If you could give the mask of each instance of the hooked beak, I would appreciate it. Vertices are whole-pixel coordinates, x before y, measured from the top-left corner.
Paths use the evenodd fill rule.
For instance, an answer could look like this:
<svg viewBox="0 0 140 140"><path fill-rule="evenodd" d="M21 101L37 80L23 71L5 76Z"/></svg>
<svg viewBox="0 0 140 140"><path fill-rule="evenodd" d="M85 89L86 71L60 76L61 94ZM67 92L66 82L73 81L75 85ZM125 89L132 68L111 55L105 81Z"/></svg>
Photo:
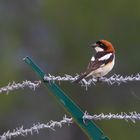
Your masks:
<svg viewBox="0 0 140 140"><path fill-rule="evenodd" d="M98 46L98 44L94 43L95 44L91 44L90 47L94 48Z"/></svg>

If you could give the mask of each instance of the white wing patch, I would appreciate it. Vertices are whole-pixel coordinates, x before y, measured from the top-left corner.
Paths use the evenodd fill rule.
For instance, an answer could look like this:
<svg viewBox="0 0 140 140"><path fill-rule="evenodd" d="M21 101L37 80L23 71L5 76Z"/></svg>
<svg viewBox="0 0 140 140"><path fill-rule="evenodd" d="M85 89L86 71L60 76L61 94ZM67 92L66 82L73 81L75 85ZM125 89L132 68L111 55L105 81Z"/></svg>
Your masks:
<svg viewBox="0 0 140 140"><path fill-rule="evenodd" d="M91 61L94 61L95 59L94 55L93 57L92 55Z"/></svg>
<svg viewBox="0 0 140 140"><path fill-rule="evenodd" d="M103 56L104 57L99 58L99 61L105 60L109 59L112 54L113 53L110 53Z"/></svg>

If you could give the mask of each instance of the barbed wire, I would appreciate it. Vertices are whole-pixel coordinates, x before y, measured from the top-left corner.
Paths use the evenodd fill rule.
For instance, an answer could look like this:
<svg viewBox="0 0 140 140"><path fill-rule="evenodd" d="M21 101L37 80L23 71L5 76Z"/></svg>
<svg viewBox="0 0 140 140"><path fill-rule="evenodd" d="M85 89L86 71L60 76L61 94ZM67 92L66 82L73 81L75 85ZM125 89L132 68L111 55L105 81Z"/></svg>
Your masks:
<svg viewBox="0 0 140 140"><path fill-rule="evenodd" d="M116 84L120 85L121 83L125 83L133 81L140 81L140 74L138 73L137 75L125 76L118 75L114 74L114 75L108 78L106 77L101 77L100 80L102 83L106 83L110 85ZM18 89L25 89L23 88L27 87L34 90L41 84L41 81L36 81L32 82L27 80L21 83L17 83L13 82L8 84L7 86L3 87L0 88L0 95L1 93L5 93L7 94L11 91ZM56 81L60 83L60 82L65 81L74 82L79 77L78 73L76 76L67 75L66 73L64 76L54 76L49 74L44 76L44 80L49 81L56 82ZM81 86L86 87L86 90L89 86L94 85L96 85L97 81L97 79L93 78L92 78L88 80L84 79L83 78L80 82Z"/></svg>
<svg viewBox="0 0 140 140"><path fill-rule="evenodd" d="M120 85L121 83L125 83L133 81L140 81L140 74L138 73L139 74L128 76L123 76L115 74L108 78L106 77L102 77L99 79L102 83L106 83L110 85L116 84ZM49 81L51 81L56 82L54 81L60 82L65 81L74 82L79 77L78 73L76 76L67 75L66 73L64 76L54 76L50 74L49 75L45 75L44 78L44 80ZM85 87L90 87L88 86L94 85L98 82L97 79L93 78L92 78L88 80L86 79L82 79L80 82L81 85Z"/></svg>
<svg viewBox="0 0 140 140"><path fill-rule="evenodd" d="M90 115L86 112L85 111L83 118L84 123L86 120L109 120L114 119L123 120L124 119L126 121L130 120L131 121L134 123L137 121L135 120L140 120L140 114L136 112L131 112L128 114L124 112L119 113L121 114L116 113L118 114L114 114L110 113L106 115L102 113L98 115L94 114L96 115Z"/></svg>
<svg viewBox="0 0 140 140"><path fill-rule="evenodd" d="M52 121L52 120L45 124L44 123L40 123L34 124L31 128L25 129L23 127L17 128L12 131L8 131L0 135L0 140L5 140L10 139L13 137L22 136L26 136L29 134L39 133L39 130L47 128L53 130L55 130L55 127L59 127L61 128L64 124L68 124L69 125L74 122L73 121L72 118L67 118L67 116L64 116L62 120L58 121ZM126 121L131 121L134 123L138 120L140 120L140 114L136 112L131 112L128 114L127 114L124 112L123 112L119 114L118 113L116 114L108 113L110 114L104 114L102 113L98 115L90 115L86 112L85 112L83 117L83 122L87 123L85 122L88 120L106 120L117 119L121 120L123 119ZM26 80L21 83L17 83L13 82L14 83L9 83L7 86L0 88L0 95L1 93L5 93L7 94L11 91L18 89L23 89L26 87L27 87L34 90L41 85L41 81L33 81L35 82L28 81ZM101 77L100 80L104 83L111 84L109 85L125 83L131 81L140 81L140 74L128 76L123 76L114 74L114 75L108 78L104 77ZM77 75L73 77L70 75L66 75L62 77L58 76L54 76L49 74L49 75L44 77L44 80L56 82L55 81L61 82L62 81L68 81L73 82L80 76L78 75ZM84 79L79 83L83 86L86 87L88 87L92 85L92 84L95 85L97 81L98 80L93 78L88 80Z"/></svg>
<svg viewBox="0 0 140 140"><path fill-rule="evenodd" d="M23 88L27 87L34 90L38 87L39 87L39 86L41 83L41 81L33 81L35 82L27 81L28 80L24 81L21 83L17 83L13 82L8 84L7 86L3 87L0 88L0 95L2 93L6 93L7 94L11 91L19 89L25 89Z"/></svg>
<svg viewBox="0 0 140 140"><path fill-rule="evenodd" d="M34 135L32 134L37 133L38 135L39 131L39 130L44 129L48 128L47 129L55 130L55 127L59 127L60 128L65 124L66 124L70 125L72 122L72 118L67 118L66 114L61 121L52 121L52 120L45 124L44 123L40 123L34 124L31 128L25 129L24 130L23 126L19 128L14 129L12 132L8 131L4 133L4 134L0 136L0 140L5 140L13 138L11 137L23 136L27 136L29 134Z"/></svg>
<svg viewBox="0 0 140 140"><path fill-rule="evenodd" d="M62 128L61 127L66 124L69 125L73 123L73 119L71 118L69 118L65 115L62 120L58 121L52 121L52 120L45 124L44 123L40 123L34 124L31 128L25 129L24 130L23 126L19 128L17 128L12 131L10 131L10 130L6 132L1 135L0 136L0 140L5 140L13 138L11 137L23 136L27 136L29 134L33 135L35 133L39 134L39 130L44 129L48 129L55 130L56 127ZM91 120L96 120L94 121L101 120L108 120L115 119L124 120L128 122L129 120L133 122L134 123L138 120L140 120L140 114L136 112L131 112L128 114L127 114L124 112L123 112L119 114L118 113L116 114L108 113L110 114L103 114L103 113L96 115L97 114L93 115L90 115L86 112L85 111L83 118L83 122L87 123L86 122L86 121Z"/></svg>

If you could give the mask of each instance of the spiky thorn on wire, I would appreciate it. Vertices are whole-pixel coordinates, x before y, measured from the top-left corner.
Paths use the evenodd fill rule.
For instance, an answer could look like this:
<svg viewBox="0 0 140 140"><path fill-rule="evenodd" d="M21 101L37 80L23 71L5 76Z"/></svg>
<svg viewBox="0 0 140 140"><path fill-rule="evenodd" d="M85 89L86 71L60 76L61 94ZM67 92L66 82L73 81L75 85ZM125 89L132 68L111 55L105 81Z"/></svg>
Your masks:
<svg viewBox="0 0 140 140"><path fill-rule="evenodd" d="M8 131L4 133L2 134L4 135L0 135L0 140L5 140L13 138L11 137L23 136L27 136L29 134L33 135L35 133L39 134L39 130L44 129L48 129L55 130L56 127L59 127L60 128L65 124L69 125L73 123L73 119L71 118L69 118L65 115L62 120L58 121L52 121L52 120L45 124L43 123L39 123L35 124L30 128L24 129L23 126L19 128L17 128L12 131ZM86 112L85 112L83 117L82 117L84 122L86 123L86 121L91 120L96 120L94 121L101 120L107 120L116 119L129 121L129 120L133 122L134 123L139 120L140 120L140 114L136 112L131 112L128 114L124 112L123 112L119 114L118 113L116 114L108 113L110 114L103 114L103 113L95 115L90 115Z"/></svg>
<svg viewBox="0 0 140 140"><path fill-rule="evenodd" d="M52 121L52 120L45 124L43 123L39 123L35 124L30 128L24 129L23 126L19 128L17 128L12 131L8 131L4 133L2 133L4 134L0 136L0 140L5 140L13 138L11 137L23 136L27 136L29 134L34 135L32 134L37 133L38 135L39 131L39 130L44 129L50 129L54 131L56 127L62 128L61 127L65 124L66 124L70 125L72 122L72 118L69 118L65 115L61 121Z"/></svg>
<svg viewBox="0 0 140 140"><path fill-rule="evenodd" d="M11 91L19 89L25 89L23 88L27 87L34 90L38 87L39 87L39 86L41 83L41 81L33 81L35 82L27 81L28 80L24 81L21 83L17 83L13 82L8 84L7 86L3 87L0 88L0 95L2 93L6 93L7 94Z"/></svg>
<svg viewBox="0 0 140 140"><path fill-rule="evenodd" d="M127 121L130 120L134 123L137 121L135 120L140 120L140 114L136 112L131 112L128 114L124 112L121 112L119 115L118 113L116 114L108 113L110 114L104 114L102 113L98 115L94 114L96 115L90 115L86 112L85 111L83 118L84 123L86 120L107 120L116 119L123 120L123 119Z"/></svg>
<svg viewBox="0 0 140 140"><path fill-rule="evenodd" d="M139 74L128 76L123 76L115 74L108 78L106 77L101 77L100 80L102 83L106 83L110 85L116 84L121 85L119 84L133 81L140 81L140 74L138 73ZM66 81L73 82L79 77L78 73L76 76L67 75L66 73L64 76L54 76L50 74L49 75L45 75L44 78L44 80L48 81L52 81L55 82L55 81L59 82ZM81 86L88 87L92 85L95 85L97 83L97 79L93 78L92 78L88 80L84 79L83 78L80 82Z"/></svg>

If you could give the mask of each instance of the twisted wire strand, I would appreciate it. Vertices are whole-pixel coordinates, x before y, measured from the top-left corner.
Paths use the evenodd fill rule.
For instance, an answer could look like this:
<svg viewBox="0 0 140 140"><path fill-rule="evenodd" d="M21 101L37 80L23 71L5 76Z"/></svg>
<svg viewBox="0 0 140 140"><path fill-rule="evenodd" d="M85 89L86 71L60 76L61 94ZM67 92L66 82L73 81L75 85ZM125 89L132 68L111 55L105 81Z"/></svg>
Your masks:
<svg viewBox="0 0 140 140"><path fill-rule="evenodd" d="M36 81L32 82L27 80L21 83L17 83L13 82L8 84L7 86L3 87L0 88L0 95L1 93L5 93L7 94L11 91L16 90L22 88L20 89L25 89L23 88L27 87L34 90L38 87L40 86L41 82L42 81ZM125 83L135 81L140 81L140 74L138 73L137 75L125 76L118 75L114 74L114 75L108 78L106 77L101 77L100 80L101 82L106 83L110 85L116 84L120 85L121 83ZM63 81L67 81L71 82L71 83L75 81L79 77L78 73L76 76L73 76L65 74L64 76L54 76L49 74L44 76L44 80L48 81L59 82L59 83ZM92 78L88 80L84 79L83 78L80 82L81 86L86 87L86 90L89 86L94 85L97 83L97 79L93 78Z"/></svg>
<svg viewBox="0 0 140 140"><path fill-rule="evenodd" d="M135 120L140 120L140 113L135 112L131 112L128 114L124 112L120 112L122 113L118 114L119 113L115 114L110 113L108 114L104 114L102 113L98 115L94 114L96 115L90 115L86 112L85 112L83 117L83 121L90 120L109 120L114 119L123 120L124 119L126 121L130 120L131 121L134 123L137 121Z"/></svg>
<svg viewBox="0 0 140 140"><path fill-rule="evenodd" d="M73 119L71 118L69 118L65 115L62 120L58 121L52 121L52 120L45 124L43 123L39 123L35 124L30 128L24 129L23 126L19 128L17 128L12 131L10 131L10 130L6 132L1 135L0 136L0 140L6 140L10 139L14 137L21 136L27 136L29 134L33 135L35 133L39 134L39 130L44 129L50 129L54 131L56 127L62 128L61 127L66 124L69 125L73 123ZM130 120L131 121L134 123L135 123L140 120L140 114L136 112L131 112L128 114L127 114L124 112L123 112L119 114L118 113L116 114L108 113L110 114L103 114L103 113L96 115L97 114L93 115L90 115L86 112L85 111L83 118L83 122L87 123L85 122L88 120L96 120L94 121L101 120L107 120L116 119L128 121Z"/></svg>
<svg viewBox="0 0 140 140"><path fill-rule="evenodd" d="M55 130L55 127L59 127L60 128L65 124L66 124L70 125L72 122L72 118L67 118L66 114L61 121L52 121L52 120L45 124L43 123L39 123L35 124L30 128L24 129L22 125L20 128L17 128L12 131L8 131L4 133L2 133L4 134L0 136L0 140L5 140L10 139L14 137L21 136L27 136L29 134L34 135L32 134L37 133L38 135L39 131L39 130L44 129L48 128L47 129Z"/></svg>
<svg viewBox="0 0 140 140"><path fill-rule="evenodd" d="M135 81L140 81L140 74L138 73L139 74L128 76L123 76L115 74L108 78L106 77L101 77L100 80L101 82L106 83L110 85L116 84L120 85L121 83L125 83ZM79 77L78 73L76 76L67 75L66 73L64 76L56 76L49 74L50 75L45 75L44 78L44 80L49 81L53 81L53 82L57 81L60 82L65 81L74 82ZM95 85L97 83L97 79L93 78L92 78L88 80L86 79L82 79L80 82L81 85L85 87L90 87L88 86Z"/></svg>
<svg viewBox="0 0 140 140"><path fill-rule="evenodd" d="M3 87L0 88L0 95L2 93L6 93L7 94L11 91L19 89L25 89L23 88L27 87L34 90L38 87L39 87L39 86L41 83L41 81L33 81L35 82L27 81L28 80L24 81L21 83L17 83L13 82L8 84L7 86Z"/></svg>

